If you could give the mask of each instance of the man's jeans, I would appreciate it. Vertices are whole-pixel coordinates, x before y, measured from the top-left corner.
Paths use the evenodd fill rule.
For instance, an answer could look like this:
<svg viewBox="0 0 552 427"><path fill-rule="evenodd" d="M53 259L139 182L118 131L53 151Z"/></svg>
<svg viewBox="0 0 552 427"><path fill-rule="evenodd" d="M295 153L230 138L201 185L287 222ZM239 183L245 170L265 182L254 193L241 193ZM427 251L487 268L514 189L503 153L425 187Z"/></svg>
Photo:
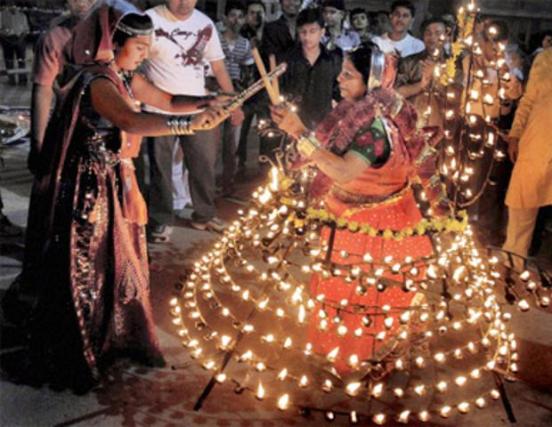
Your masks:
<svg viewBox="0 0 552 427"><path fill-rule="evenodd" d="M223 166L222 181L222 185L223 189L229 189L233 186L236 168L236 153L238 142L238 138L240 134L241 125L235 126L231 124L230 120L227 120L221 124L222 132L222 162Z"/></svg>
<svg viewBox="0 0 552 427"><path fill-rule="evenodd" d="M215 198L215 166L220 138L219 128L208 131L201 131L194 135L177 137L171 136L148 138L148 143L150 162L149 211L149 225L172 225L174 220L173 207L173 193L172 172L174 144L178 141L181 145L184 155L184 161L189 173L189 180L190 190L194 211L192 219L198 222L207 222L216 215Z"/></svg>

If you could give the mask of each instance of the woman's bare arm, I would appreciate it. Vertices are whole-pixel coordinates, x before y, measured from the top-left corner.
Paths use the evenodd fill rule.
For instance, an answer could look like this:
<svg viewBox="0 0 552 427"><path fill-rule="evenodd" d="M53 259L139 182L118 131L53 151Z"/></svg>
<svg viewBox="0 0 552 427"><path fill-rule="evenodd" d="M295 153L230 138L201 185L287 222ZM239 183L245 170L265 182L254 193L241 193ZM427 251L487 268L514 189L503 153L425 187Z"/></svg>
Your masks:
<svg viewBox="0 0 552 427"><path fill-rule="evenodd" d="M370 166L368 160L362 158L350 152L341 157L323 148L316 148L309 157L316 165L320 169L328 176L337 183L342 184L346 183L356 178L363 172L365 168ZM277 123L280 128L290 135L297 139L301 138L308 130L301 120L296 112L290 110L288 106L284 105L270 107L272 119Z"/></svg>
<svg viewBox="0 0 552 427"><path fill-rule="evenodd" d="M167 117L162 115L143 113L134 111L118 91L114 84L106 78L98 78L93 81L90 88L92 105L96 112L122 130L131 133L144 136L159 136L171 134L171 130L167 123ZM192 128L195 130L206 129L210 128L216 124L218 117L214 112L206 111L193 117Z"/></svg>

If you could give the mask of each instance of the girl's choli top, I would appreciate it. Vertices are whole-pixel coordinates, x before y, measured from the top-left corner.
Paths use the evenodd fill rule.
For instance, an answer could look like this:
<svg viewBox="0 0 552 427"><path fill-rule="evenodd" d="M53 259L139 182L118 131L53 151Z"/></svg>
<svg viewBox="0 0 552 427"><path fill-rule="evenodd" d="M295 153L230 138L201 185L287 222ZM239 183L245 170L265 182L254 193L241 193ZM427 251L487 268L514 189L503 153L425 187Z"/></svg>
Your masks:
<svg viewBox="0 0 552 427"><path fill-rule="evenodd" d="M83 97L81 105L81 112L74 137L78 140L76 145L80 147L79 154L86 158L90 165L96 162L103 166L115 166L120 162L121 144L120 131L109 121L98 114L92 107L89 89Z"/></svg>
<svg viewBox="0 0 552 427"><path fill-rule="evenodd" d="M133 160L138 154L140 150L141 137L127 133L121 130L108 120L96 112L92 105L89 84L86 88L81 100L80 113L73 137L74 156L73 160L77 160L90 171L97 175L115 174L114 179L115 183L118 187L124 217L130 222L142 225L147 224L147 207L138 187ZM137 109L128 81L133 77L121 76L123 84L121 88L125 91L121 93L132 109ZM102 78L100 75L94 78Z"/></svg>

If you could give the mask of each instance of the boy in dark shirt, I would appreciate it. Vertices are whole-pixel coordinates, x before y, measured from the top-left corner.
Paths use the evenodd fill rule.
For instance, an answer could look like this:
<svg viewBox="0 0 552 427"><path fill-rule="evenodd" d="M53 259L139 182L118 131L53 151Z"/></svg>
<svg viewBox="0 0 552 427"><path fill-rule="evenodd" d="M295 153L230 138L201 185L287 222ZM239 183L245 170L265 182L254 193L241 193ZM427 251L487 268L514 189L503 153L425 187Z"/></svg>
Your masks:
<svg viewBox="0 0 552 427"><path fill-rule="evenodd" d="M260 51L265 58L273 54L279 59L281 55L285 54L295 43L296 39L296 32L297 24L296 20L301 6L301 0L280 0L282 13L279 19L266 24L263 31L262 40Z"/></svg>
<svg viewBox="0 0 552 427"><path fill-rule="evenodd" d="M282 78L282 91L285 96L297 105L299 115L308 128L314 128L318 123L332 108L332 101L337 95L337 78L341 69L342 56L335 51L330 52L322 45L321 40L324 35L324 22L320 9L304 9L297 17L297 30L299 43L284 59L289 68Z"/></svg>

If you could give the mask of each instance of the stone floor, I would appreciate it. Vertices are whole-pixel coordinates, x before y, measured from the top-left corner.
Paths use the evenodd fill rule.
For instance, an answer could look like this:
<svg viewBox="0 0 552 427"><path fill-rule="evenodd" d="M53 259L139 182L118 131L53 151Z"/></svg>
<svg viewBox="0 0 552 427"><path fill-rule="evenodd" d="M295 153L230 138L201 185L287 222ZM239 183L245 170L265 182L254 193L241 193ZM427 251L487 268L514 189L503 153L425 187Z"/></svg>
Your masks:
<svg viewBox="0 0 552 427"><path fill-rule="evenodd" d="M180 223L176 228L173 241L167 245L151 246L152 303L154 307L158 334L168 363L166 368L149 370L121 363L102 386L82 397L67 391L55 391L47 387L36 388L11 382L5 377L0 378L0 426L164 426L243 426L324 425L324 419L319 413L304 417L295 414L280 412L246 394L236 395L229 384L217 385L200 412L193 411L193 405L209 378L208 374L193 362L179 344L168 315L168 302L180 275L199 253L210 246L216 236L207 232L193 230ZM29 144L22 144L4 151L5 165L0 171L1 189L5 205L5 213L17 224L25 226L31 178L24 165ZM552 388L535 388L521 381L506 384L519 425L525 427L552 426ZM533 377L542 378L552 373L551 357L552 337L549 317L545 313L540 317L523 320L526 337L531 340L536 333L540 351L530 361ZM500 403L495 403L489 409L446 421L438 420L430 425L498 427L510 425ZM19 239L0 242L0 297L21 268L22 244ZM0 360L18 357L20 338L9 324L1 322ZM9 87L0 80L0 98L2 104L29 106L29 88ZM221 199L217 201L221 217L228 220L234 217L239 200L231 201ZM245 198L259 179L254 177L256 165L251 161L249 172L251 179L239 185L238 196ZM335 421L338 425L349 425L348 419L343 418ZM256 140L252 138L250 159L256 149Z"/></svg>

